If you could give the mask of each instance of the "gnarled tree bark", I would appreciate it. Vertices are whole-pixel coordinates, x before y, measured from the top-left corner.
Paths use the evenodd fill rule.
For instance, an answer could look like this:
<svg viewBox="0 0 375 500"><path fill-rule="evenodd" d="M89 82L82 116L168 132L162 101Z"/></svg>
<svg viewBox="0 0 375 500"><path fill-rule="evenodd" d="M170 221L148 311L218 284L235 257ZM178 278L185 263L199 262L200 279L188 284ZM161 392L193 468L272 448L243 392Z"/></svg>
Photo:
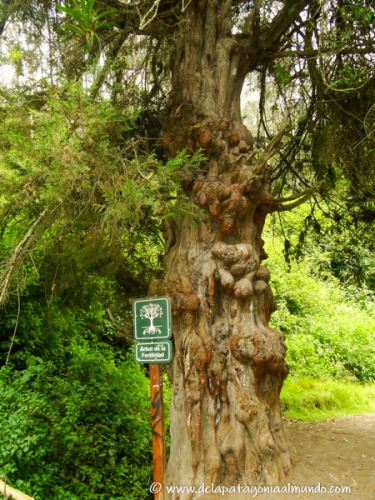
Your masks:
<svg viewBox="0 0 375 500"><path fill-rule="evenodd" d="M267 256L263 248L262 231L267 213L281 208L271 195L269 182L272 169L266 161L277 149L277 140L257 161L252 153L253 137L241 120L240 97L245 76L257 64L259 53L256 43L251 46L231 33L230 2L202 0L192 2L186 12L185 29L177 45L173 73L173 88L163 116L163 142L167 155L172 156L185 147L192 151L202 147L207 159L199 174L184 179L184 189L189 198L205 210L207 218L193 226L184 220L178 225L168 224L168 246L164 261L165 280L152 283L150 295L170 295L172 305L175 358L173 364L173 396L171 406L171 450L166 484L199 486L203 483L221 485L274 483L284 479L291 472L292 462L290 450L283 426L279 398L280 391L288 370L285 360L286 348L283 335L268 325L275 303L269 284L270 272L262 263ZM191 494L176 494L173 499L191 498Z"/></svg>

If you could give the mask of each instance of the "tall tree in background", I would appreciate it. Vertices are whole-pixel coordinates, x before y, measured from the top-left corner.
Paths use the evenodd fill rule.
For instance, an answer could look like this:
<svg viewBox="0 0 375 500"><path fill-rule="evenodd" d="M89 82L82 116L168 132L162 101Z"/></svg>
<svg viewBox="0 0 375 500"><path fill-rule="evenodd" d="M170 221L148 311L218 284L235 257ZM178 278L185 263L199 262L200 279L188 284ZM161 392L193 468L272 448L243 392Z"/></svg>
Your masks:
<svg viewBox="0 0 375 500"><path fill-rule="evenodd" d="M373 181L368 177L374 153L372 148L374 79L372 72L374 11L369 2L302 0L164 0L123 2L96 2L93 17L84 22L88 2L59 8L69 19L62 28L67 33L60 64L65 75L72 76L77 67L69 51L75 40L80 39L87 50L81 52L80 68L84 71L103 47L106 59L94 76L90 97L95 100L105 88L114 106L121 107L129 96L125 81L131 64L123 52L132 50L133 62L145 53L144 66L149 73L139 125L149 138L155 136L160 118L162 146L166 158L173 158L184 148L190 153L202 149L206 158L198 170L184 169L180 176L183 196L205 212L205 218L192 225L191 220L167 218L164 223L165 244L164 279L155 281L150 286L150 295L170 295L172 305L175 357L170 373L174 388L171 410L171 452L167 484L249 484L262 481L274 483L285 478L291 472L292 460L281 417L279 395L286 373L284 335L268 326L275 305L269 284L270 274L262 262L267 256L263 248L262 231L267 214L291 209L305 201L321 188L327 193L340 190L340 178L346 178L345 201L363 221L373 209ZM286 113L278 128L261 150L255 148L253 135L242 122L240 104L245 78L252 73L260 74L261 84L261 111L267 80L274 76L285 98ZM53 5L45 4L45 19L31 1L22 12L28 19L53 20L53 29L59 31L62 18L56 15ZM328 134L346 146L330 155L323 148ZM169 66L171 90L166 100L162 98L169 81ZM6 12L0 24L2 31L9 18ZM8 4L9 16L18 16ZM292 119L297 107L298 122ZM291 140L284 146L286 134ZM287 194L275 196L284 189Z"/></svg>

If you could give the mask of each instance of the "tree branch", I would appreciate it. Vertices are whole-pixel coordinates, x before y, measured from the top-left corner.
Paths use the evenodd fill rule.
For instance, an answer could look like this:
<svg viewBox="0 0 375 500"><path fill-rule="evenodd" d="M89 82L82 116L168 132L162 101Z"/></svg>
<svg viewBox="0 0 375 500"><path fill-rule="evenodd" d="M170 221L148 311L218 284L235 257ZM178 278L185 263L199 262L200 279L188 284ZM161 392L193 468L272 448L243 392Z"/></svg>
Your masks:
<svg viewBox="0 0 375 500"><path fill-rule="evenodd" d="M5 29L7 21L8 21L9 16L6 15L0 19L0 36L2 35Z"/></svg>
<svg viewBox="0 0 375 500"><path fill-rule="evenodd" d="M120 29L134 35L148 35L157 38L163 37L167 34L173 34L177 28L178 16L181 12L181 0L161 0L156 2L155 0L137 0L124 2L120 0L111 0L110 7L117 12L113 17L114 24ZM97 0L96 6L105 11L108 7L108 2L101 0ZM143 19L144 23L143 28L139 27ZM152 14L152 20L146 16ZM154 9L157 14L153 18ZM142 7L142 13L138 8ZM154 4L158 7L156 10Z"/></svg>
<svg viewBox="0 0 375 500"><path fill-rule="evenodd" d="M260 2L256 1L254 8L250 15L248 24L249 30L249 34L237 34L232 37L241 46L242 60L241 64L249 71L253 70L269 58L272 53L280 50L280 41L294 23L300 18L300 14L309 4L316 0L286 0L283 7L269 23L266 23L261 26L259 24L259 14L257 9L260 9ZM258 20L256 17L258 13Z"/></svg>
<svg viewBox="0 0 375 500"><path fill-rule="evenodd" d="M260 31L260 9L263 2L263 0L255 0L254 5L253 11L251 13L248 20L248 25L252 24L253 25L248 27L253 30L253 35L257 38L259 37Z"/></svg>
<svg viewBox="0 0 375 500"><path fill-rule="evenodd" d="M33 240L37 229L45 217L47 210L48 209L44 209L43 211L34 222L22 240L15 249L4 270L0 276L0 306L4 305L5 302L8 295L8 291L16 268L22 257L29 247Z"/></svg>
<svg viewBox="0 0 375 500"><path fill-rule="evenodd" d="M14 342L18 326L20 315L21 309L20 292L19 287L18 285L17 292L18 304L18 308L15 326L9 349L6 360L5 365L7 365L9 361L11 352Z"/></svg>
<svg viewBox="0 0 375 500"><path fill-rule="evenodd" d="M254 174L259 173L262 168L268 161L271 158L276 154L277 154L280 149L280 145L281 141L285 134L285 132L289 122L289 115L287 111L285 115L279 131L268 144L259 158L256 160L255 165Z"/></svg>
<svg viewBox="0 0 375 500"><path fill-rule="evenodd" d="M271 211L278 211L278 212L291 210L302 204L309 199L314 192L319 190L327 184L323 181L317 184L316 184L310 188L300 193L296 193L289 197L283 198L279 198L274 200L274 204ZM287 205L283 205L280 203L287 201L291 201L296 200L295 202Z"/></svg>
<svg viewBox="0 0 375 500"><path fill-rule="evenodd" d="M149 10L147 11L143 17L141 17L140 11L139 14L141 18L140 25L140 30L142 30L155 19L156 15L157 17L158 10L161 0L155 0L152 4ZM138 11L138 6L137 9Z"/></svg>
<svg viewBox="0 0 375 500"><path fill-rule="evenodd" d="M286 0L285 5L275 17L269 26L262 28L261 38L263 51L265 51L279 42L281 38L288 30L293 23L298 19L299 15L312 0L302 0L298 1L294 0Z"/></svg>
<svg viewBox="0 0 375 500"><path fill-rule="evenodd" d="M0 19L0 36L2 35L5 29L7 23L10 17L12 10L11 12L11 7L12 1L10 0L5 0L2 5L2 16Z"/></svg>
<svg viewBox="0 0 375 500"><path fill-rule="evenodd" d="M331 49L319 50L299 50L283 51L275 52L271 54L266 58L270 59L274 59L292 57L297 57L306 59L315 58L321 54L344 55L364 55L368 54L375 53L375 46L371 46L367 48L354 48L354 47L337 51Z"/></svg>
<svg viewBox="0 0 375 500"><path fill-rule="evenodd" d="M118 38L113 45L103 66L97 78L93 84L91 88L91 98L94 100L97 96L101 87L103 84L112 63L117 57L129 33L123 29Z"/></svg>
<svg viewBox="0 0 375 500"><path fill-rule="evenodd" d="M116 339L117 338L133 338L133 325L132 321L128 320L124 320L125 324L123 325L119 325L115 319L113 314L109 308L107 308L106 311L109 318L113 325L116 327L117 331L115 334Z"/></svg>

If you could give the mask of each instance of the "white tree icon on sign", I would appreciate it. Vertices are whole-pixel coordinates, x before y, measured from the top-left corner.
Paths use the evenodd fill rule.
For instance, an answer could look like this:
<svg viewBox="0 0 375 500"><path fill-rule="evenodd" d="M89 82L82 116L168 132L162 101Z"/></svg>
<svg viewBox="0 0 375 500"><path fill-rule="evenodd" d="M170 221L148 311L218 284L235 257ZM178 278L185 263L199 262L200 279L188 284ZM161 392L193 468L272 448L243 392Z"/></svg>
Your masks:
<svg viewBox="0 0 375 500"><path fill-rule="evenodd" d="M142 319L146 318L150 320L150 326L143 327L143 335L150 334L150 335L161 334L161 325L154 325L153 323L154 319L158 317L162 317L163 313L163 309L159 304L155 303L152 303L145 305L141 308L140 312L140 316Z"/></svg>

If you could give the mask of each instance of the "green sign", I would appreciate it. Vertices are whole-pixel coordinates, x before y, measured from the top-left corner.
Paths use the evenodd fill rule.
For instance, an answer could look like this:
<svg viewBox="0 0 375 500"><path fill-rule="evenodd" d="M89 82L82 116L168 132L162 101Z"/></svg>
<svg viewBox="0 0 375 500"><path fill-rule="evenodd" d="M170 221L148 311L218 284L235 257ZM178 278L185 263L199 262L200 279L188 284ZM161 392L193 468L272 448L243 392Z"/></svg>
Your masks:
<svg viewBox="0 0 375 500"><path fill-rule="evenodd" d="M157 341L142 342L136 343L135 350L135 358L138 363L169 363L172 359L172 345L169 340Z"/></svg>
<svg viewBox="0 0 375 500"><path fill-rule="evenodd" d="M171 310L169 297L157 297L155 298L139 299L135 300L133 305L134 319L133 323L134 327L134 337L136 340L145 341L152 340L157 341L171 338Z"/></svg>

